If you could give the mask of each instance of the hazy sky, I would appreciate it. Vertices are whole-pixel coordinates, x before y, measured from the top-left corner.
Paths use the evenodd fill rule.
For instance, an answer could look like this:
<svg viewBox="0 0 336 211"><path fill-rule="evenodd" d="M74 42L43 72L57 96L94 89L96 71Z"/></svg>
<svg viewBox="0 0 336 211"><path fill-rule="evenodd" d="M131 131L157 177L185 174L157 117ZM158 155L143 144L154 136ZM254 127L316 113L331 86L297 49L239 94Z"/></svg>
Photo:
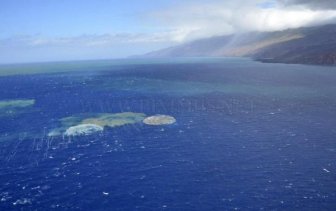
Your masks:
<svg viewBox="0 0 336 211"><path fill-rule="evenodd" d="M140 54L150 51L204 37L248 31L271 31L323 23L334 22L336 15L336 0L185 0L82 0L0 0L0 63L64 60L91 59L118 58L136 54Z"/></svg>

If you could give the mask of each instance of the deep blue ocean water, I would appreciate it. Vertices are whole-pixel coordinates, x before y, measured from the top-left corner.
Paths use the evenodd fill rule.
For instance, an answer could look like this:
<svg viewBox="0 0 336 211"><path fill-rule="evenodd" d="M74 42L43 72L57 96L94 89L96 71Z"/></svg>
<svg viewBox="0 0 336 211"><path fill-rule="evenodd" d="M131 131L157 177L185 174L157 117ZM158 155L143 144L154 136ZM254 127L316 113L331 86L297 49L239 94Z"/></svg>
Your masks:
<svg viewBox="0 0 336 211"><path fill-rule="evenodd" d="M34 99L36 104L17 114L0 116L0 210L241 210L336 210L336 67L328 67L258 63L247 59L221 59L194 59L165 62L155 62L149 61L99 65L90 69L84 64L76 65L76 71L66 68L48 74L48 68L53 68L55 64L42 64L46 71L27 75L9 75L0 77L0 100ZM118 113L122 112L139 112L147 115L164 114L174 116L178 122L165 126L151 126L139 123L104 129L104 133L78 137L47 137L48 132L58 126L61 118L86 113Z"/></svg>

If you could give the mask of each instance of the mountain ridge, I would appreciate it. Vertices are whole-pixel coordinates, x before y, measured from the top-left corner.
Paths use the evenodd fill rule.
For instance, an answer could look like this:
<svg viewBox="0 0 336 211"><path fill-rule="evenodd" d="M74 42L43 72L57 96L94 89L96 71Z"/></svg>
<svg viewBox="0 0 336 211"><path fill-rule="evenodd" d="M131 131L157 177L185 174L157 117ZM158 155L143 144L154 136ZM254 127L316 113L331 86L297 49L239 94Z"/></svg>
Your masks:
<svg viewBox="0 0 336 211"><path fill-rule="evenodd" d="M282 63L301 64L330 65L336 65L336 24L330 24L321 26L307 27L270 32L252 32L240 34L219 36L201 39L164 49L147 53L143 57L161 58L164 57L249 57L262 62Z"/></svg>

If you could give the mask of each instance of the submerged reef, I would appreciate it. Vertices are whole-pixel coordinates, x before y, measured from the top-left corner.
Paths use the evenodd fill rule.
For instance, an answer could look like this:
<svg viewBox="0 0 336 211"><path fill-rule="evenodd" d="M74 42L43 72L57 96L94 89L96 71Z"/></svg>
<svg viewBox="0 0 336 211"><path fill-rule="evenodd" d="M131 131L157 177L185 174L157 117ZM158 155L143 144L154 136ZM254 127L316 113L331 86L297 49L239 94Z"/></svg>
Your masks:
<svg viewBox="0 0 336 211"><path fill-rule="evenodd" d="M7 116L16 115L20 113L24 112L25 109L34 105L35 104L35 100L31 99L26 99L28 100L4 100L0 101L0 116Z"/></svg>
<svg viewBox="0 0 336 211"><path fill-rule="evenodd" d="M166 115L153 115L155 116L151 116L144 119L143 122L144 123L148 125L166 125L173 124L177 121L176 120L174 117Z"/></svg>
<svg viewBox="0 0 336 211"><path fill-rule="evenodd" d="M115 127L122 126L128 124L133 124L139 122L141 122L146 116L146 115L142 113L138 113L126 112L125 113L121 113L111 114L107 113L99 114L95 117L83 119L81 122L85 124L95 124L104 127L106 126L111 127Z"/></svg>

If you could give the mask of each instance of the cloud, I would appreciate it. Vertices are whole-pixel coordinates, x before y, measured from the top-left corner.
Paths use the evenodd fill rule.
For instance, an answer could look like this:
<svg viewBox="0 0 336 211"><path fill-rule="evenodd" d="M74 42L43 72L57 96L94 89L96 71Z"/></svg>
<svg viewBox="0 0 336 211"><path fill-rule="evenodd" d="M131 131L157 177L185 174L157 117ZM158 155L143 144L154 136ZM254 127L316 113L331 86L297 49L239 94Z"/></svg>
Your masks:
<svg viewBox="0 0 336 211"><path fill-rule="evenodd" d="M336 9L336 1L334 0L279 0L280 3L286 6L301 6L309 8L315 10L327 10Z"/></svg>
<svg viewBox="0 0 336 211"><path fill-rule="evenodd" d="M162 10L154 12L149 16L149 19L154 19L172 30L178 31L181 33L176 33L172 40L179 42L187 41L200 38L221 35L251 31L273 31L327 23L335 20L336 16L336 10L311 9L312 5L318 4L320 9L328 6L328 2L332 2L331 5L336 4L336 0L330 1L313 1L291 0L270 0L266 1L256 0L245 1L241 0L219 1L208 3L195 3L183 4ZM294 6L297 4L304 4L306 6ZM321 2L319 5L317 2Z"/></svg>
<svg viewBox="0 0 336 211"><path fill-rule="evenodd" d="M117 33L115 34L91 35L84 35L72 37L46 37L37 35L33 36L16 36L9 38L0 40L0 46L11 46L13 47L17 46L34 47L45 47L43 46L52 47L74 46L89 47L105 47L123 44L128 44L132 43L134 44L143 43L147 43L174 42L171 40L172 34L179 33L172 31L170 32L161 33L145 34Z"/></svg>
<svg viewBox="0 0 336 211"><path fill-rule="evenodd" d="M20 62L43 61L71 60L94 59L105 59L126 57L132 55L136 55L166 47L172 46L175 42L169 39L177 32L171 31L163 33L142 34L122 33L95 35L85 35L70 37L48 37L40 35L26 36L16 36L0 40L0 63L13 63Z"/></svg>

